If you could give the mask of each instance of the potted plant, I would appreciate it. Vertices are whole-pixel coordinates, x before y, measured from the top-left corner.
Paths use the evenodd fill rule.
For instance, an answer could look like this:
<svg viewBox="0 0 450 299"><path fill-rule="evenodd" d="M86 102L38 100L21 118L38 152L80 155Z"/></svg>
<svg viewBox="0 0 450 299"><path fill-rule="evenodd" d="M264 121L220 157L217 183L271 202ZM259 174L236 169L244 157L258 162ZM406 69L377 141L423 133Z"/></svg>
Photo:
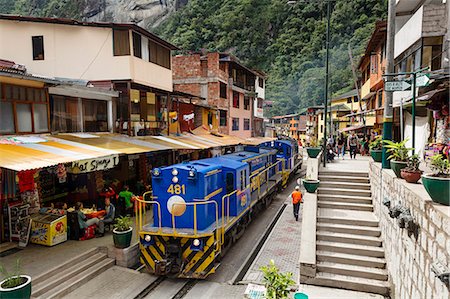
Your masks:
<svg viewBox="0 0 450 299"><path fill-rule="evenodd" d="M401 170L401 177L405 179L408 183L416 183L420 179L423 172L419 168L420 161L419 160L419 156L416 154L409 158L407 165L408 166L402 169Z"/></svg>
<svg viewBox="0 0 450 299"><path fill-rule="evenodd" d="M290 287L294 285L295 283L292 278L293 273L289 272L285 273L281 273L275 265L273 259L268 266L263 266L260 268L263 273L263 281L265 285L266 289L266 294L265 298L270 299L285 299L289 298L290 292Z"/></svg>
<svg viewBox="0 0 450 299"><path fill-rule="evenodd" d="M450 164L449 159L444 157L444 156L440 154L432 157L430 166L434 173L422 174L422 183L430 196L434 202L440 203L449 206L450 204Z"/></svg>
<svg viewBox="0 0 450 299"><path fill-rule="evenodd" d="M116 219L116 223L114 224L113 235L114 244L116 248L125 248L129 247L131 243L132 233L132 228L131 226L132 222L129 216L122 216Z"/></svg>
<svg viewBox="0 0 450 299"><path fill-rule="evenodd" d="M315 193L319 185L320 181L317 179L312 179L308 177L303 180L303 184L305 188L308 193Z"/></svg>
<svg viewBox="0 0 450 299"><path fill-rule="evenodd" d="M9 273L4 266L0 266L0 273L5 277L0 283L0 298L5 299L13 299L20 298L29 299L31 296L31 277L27 275L23 275L19 273L21 273L20 260L18 259L15 265L15 273Z"/></svg>
<svg viewBox="0 0 450 299"><path fill-rule="evenodd" d="M375 162L382 162L382 143L383 143L381 135L377 135L374 140L369 143L370 152L371 156Z"/></svg>
<svg viewBox="0 0 450 299"><path fill-rule="evenodd" d="M315 138L313 138L312 140L311 138L310 146L306 148L307 152L309 158L315 158L318 156L322 149L321 147L317 146L317 142Z"/></svg>
<svg viewBox="0 0 450 299"><path fill-rule="evenodd" d="M407 163L409 159L409 151L414 149L406 147L406 143L409 139L406 139L400 142L395 142L388 140L384 140L385 146L390 154L388 158L390 160L390 164L391 168L394 172L398 178L401 178L401 169L407 167Z"/></svg>

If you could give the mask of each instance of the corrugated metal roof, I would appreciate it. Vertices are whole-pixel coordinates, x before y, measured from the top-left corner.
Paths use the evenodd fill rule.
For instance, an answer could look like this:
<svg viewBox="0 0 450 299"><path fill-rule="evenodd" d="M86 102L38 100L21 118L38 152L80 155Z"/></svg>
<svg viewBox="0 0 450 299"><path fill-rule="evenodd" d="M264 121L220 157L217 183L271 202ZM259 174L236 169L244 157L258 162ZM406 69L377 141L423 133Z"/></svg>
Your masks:
<svg viewBox="0 0 450 299"><path fill-rule="evenodd" d="M93 146L72 142L66 142L47 135L42 135L37 138L33 136L28 140L22 136L9 136L0 138L0 167L18 171L48 167L62 163L67 163L82 160L109 156L119 153L113 150L108 150Z"/></svg>

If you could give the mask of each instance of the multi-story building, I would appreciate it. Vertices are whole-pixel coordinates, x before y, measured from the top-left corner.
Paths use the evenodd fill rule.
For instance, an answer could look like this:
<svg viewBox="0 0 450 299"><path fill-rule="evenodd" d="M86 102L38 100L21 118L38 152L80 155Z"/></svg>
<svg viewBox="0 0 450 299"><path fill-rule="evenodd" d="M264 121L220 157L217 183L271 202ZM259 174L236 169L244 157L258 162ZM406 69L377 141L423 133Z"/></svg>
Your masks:
<svg viewBox="0 0 450 299"><path fill-rule="evenodd" d="M253 122L252 126L253 128L252 133L254 137L260 136L264 136L264 111L263 106L264 108L265 90L265 80L267 76L266 74L260 71L254 71L258 74L255 78L255 95L253 107L253 119L252 117Z"/></svg>
<svg viewBox="0 0 450 299"><path fill-rule="evenodd" d="M252 136L252 126L253 110L252 106L256 95L255 90L255 85L257 73L243 65L234 56L224 53L215 52L204 54L177 55L173 59L174 90L180 91L207 98L209 105L218 107L219 131L223 133L238 137L247 138Z"/></svg>
<svg viewBox="0 0 450 299"><path fill-rule="evenodd" d="M8 15L0 15L0 45L21 45L19 46L0 46L0 57L26 65L30 73L59 78L72 78L88 81L95 86L120 91L115 117L116 132L133 134L135 127L145 123L146 132L159 133L167 129L169 97L172 88L171 51L178 48L135 24L123 24L84 22L66 19L28 17ZM61 105L61 114L70 115L74 104ZM61 99L50 97L50 102L57 102Z"/></svg>
<svg viewBox="0 0 450 299"><path fill-rule="evenodd" d="M373 127L374 131L381 132L382 128L384 105L384 85L383 74L385 73L386 61L386 43L387 25L386 21L380 21L375 23L375 29L366 47L365 52L360 61L358 67L362 75L361 83L362 83L360 99L363 101L358 109L362 117L361 122L364 118L366 127Z"/></svg>
<svg viewBox="0 0 450 299"><path fill-rule="evenodd" d="M319 142L319 133L323 136L324 127L323 126L323 122L321 126L319 126L319 113L323 110L324 106L312 106L307 108L306 113L307 117L306 126L306 137L307 135L306 142L307 144L313 142L313 141L318 142ZM323 121L323 113L322 115L322 123Z"/></svg>

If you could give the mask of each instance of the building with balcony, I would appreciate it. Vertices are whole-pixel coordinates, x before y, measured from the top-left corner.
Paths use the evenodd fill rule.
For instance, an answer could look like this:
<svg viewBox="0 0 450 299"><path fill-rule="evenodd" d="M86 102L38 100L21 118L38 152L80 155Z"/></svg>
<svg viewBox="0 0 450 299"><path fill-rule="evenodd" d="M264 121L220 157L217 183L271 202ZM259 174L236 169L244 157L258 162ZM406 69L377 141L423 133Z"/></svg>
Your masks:
<svg viewBox="0 0 450 299"><path fill-rule="evenodd" d="M381 132L383 119L384 101L384 85L383 74L385 73L386 61L386 45L387 23L386 21L378 21L375 25L375 29L366 47L365 53L360 60L358 67L362 75L361 82L362 85L360 97L362 102L358 109L363 123L367 126L373 126L373 130Z"/></svg>
<svg viewBox="0 0 450 299"><path fill-rule="evenodd" d="M0 57L26 65L29 72L57 78L73 78L90 82L93 86L120 91L116 112L114 111L116 131L121 133L134 134L136 126L144 122L148 132L158 134L167 130L169 96L172 89L171 51L178 48L153 34L134 24L84 22L67 19L25 17L11 15L0 15L0 44L9 46L0 46ZM58 100L51 97L50 102ZM66 114L70 108L66 106Z"/></svg>
<svg viewBox="0 0 450 299"><path fill-rule="evenodd" d="M206 98L209 105L214 106L218 108L219 132L230 135L245 138L254 136L252 125L254 116L253 107L256 95L255 88L255 84L258 74L254 71L241 64L236 58L229 54L216 52L204 54L199 53L187 55L177 55L173 59L174 90L179 91Z"/></svg>
<svg viewBox="0 0 450 299"><path fill-rule="evenodd" d="M264 111L265 87L265 82L267 75L260 71L254 71L258 74L255 78L255 96L253 104L253 119L252 117L253 122L252 126L253 128L252 132L254 137L260 136L264 136Z"/></svg>

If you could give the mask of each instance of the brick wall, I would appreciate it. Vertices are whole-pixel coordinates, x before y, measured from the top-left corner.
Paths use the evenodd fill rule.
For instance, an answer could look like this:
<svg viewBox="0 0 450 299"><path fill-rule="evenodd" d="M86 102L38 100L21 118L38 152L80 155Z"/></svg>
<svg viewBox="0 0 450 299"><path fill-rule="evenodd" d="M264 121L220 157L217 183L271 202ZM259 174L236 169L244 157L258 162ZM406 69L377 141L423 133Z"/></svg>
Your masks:
<svg viewBox="0 0 450 299"><path fill-rule="evenodd" d="M392 170L381 170L381 164L372 162L369 171L371 181L374 210L379 219L386 256L389 279L393 285L391 298L409 299L414 298L450 298L449 289L437 278L431 270L432 263L439 261L448 267L450 266L450 207L433 203L424 188L421 184L410 184L403 180L396 178ZM384 199L390 199L392 207L400 203L410 209L413 219L420 225L417 238L413 235L409 236L406 229L398 226L397 219L389 217L388 208L382 204Z"/></svg>
<svg viewBox="0 0 450 299"><path fill-rule="evenodd" d="M174 89L175 91L179 91L191 94L197 96L201 96L201 88L200 84L196 83L182 84L175 83L174 85Z"/></svg>
<svg viewBox="0 0 450 299"><path fill-rule="evenodd" d="M200 54L193 54L191 55L180 55L173 57L172 62L173 79L175 80L180 79L201 77Z"/></svg>

